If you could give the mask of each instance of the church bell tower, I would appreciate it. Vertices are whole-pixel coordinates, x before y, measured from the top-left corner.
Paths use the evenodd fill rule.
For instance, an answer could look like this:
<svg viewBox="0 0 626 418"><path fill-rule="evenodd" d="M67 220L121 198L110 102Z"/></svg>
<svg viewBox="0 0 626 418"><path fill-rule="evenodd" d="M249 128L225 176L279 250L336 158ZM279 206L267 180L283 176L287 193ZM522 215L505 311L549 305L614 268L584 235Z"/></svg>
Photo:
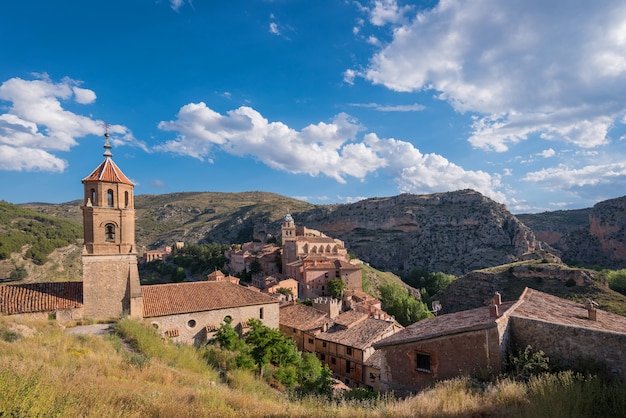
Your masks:
<svg viewBox="0 0 626 418"><path fill-rule="evenodd" d="M137 255L135 237L134 183L127 178L113 161L108 131L105 143L104 161L88 176L82 180L84 187L84 200L82 205L84 233L84 244L82 256L83 270L83 303L85 317L96 319L118 318L125 314L141 318L143 314L143 305L137 265Z"/></svg>

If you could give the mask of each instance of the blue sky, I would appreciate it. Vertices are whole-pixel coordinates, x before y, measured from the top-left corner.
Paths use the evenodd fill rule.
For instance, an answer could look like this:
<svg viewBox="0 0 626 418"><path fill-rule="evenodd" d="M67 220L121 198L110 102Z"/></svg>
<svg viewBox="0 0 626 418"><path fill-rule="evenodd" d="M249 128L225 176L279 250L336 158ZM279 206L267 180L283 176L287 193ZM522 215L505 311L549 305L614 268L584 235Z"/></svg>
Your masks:
<svg viewBox="0 0 626 418"><path fill-rule="evenodd" d="M136 184L136 195L191 191L268 191L318 204L351 202L370 197L392 196L405 192L423 194L473 188L518 213L589 207L599 201L626 195L626 3L620 0L586 1L493 0L257 1L144 0L68 1L21 0L0 2L0 199L13 203L38 202L61 203L82 197L82 180L102 161L104 124L109 123L115 161Z"/></svg>

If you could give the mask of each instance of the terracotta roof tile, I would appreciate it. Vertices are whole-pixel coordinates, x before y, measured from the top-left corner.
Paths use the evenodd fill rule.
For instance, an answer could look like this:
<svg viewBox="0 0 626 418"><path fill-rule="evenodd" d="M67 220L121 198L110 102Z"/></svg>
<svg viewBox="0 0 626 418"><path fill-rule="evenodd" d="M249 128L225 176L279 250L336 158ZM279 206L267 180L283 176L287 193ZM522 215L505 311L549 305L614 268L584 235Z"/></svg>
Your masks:
<svg viewBox="0 0 626 418"><path fill-rule="evenodd" d="M312 307L297 303L280 306L280 310L279 321L280 325L298 329L302 331L309 331L321 328L324 323L330 322L330 318L328 314Z"/></svg>
<svg viewBox="0 0 626 418"><path fill-rule="evenodd" d="M82 182L91 181L102 181L116 183L122 183L132 185L134 186L134 183L127 178L122 172L120 168L116 165L110 157L107 157L91 174L82 180Z"/></svg>
<svg viewBox="0 0 626 418"><path fill-rule="evenodd" d="M41 312L50 312L59 309L69 309L81 307L83 298L83 286L82 282L54 282L50 283L38 283L14 285L0 285L0 312L6 315Z"/></svg>
<svg viewBox="0 0 626 418"><path fill-rule="evenodd" d="M363 350L370 346L375 342L394 332L394 324L383 320L368 318L349 328L336 325L332 326L327 332L320 333L316 338L325 341L333 342Z"/></svg>
<svg viewBox="0 0 626 418"><path fill-rule="evenodd" d="M503 302L499 307L500 316L498 318L490 316L490 307L488 306L438 316L421 320L408 326L402 330L378 343L374 346L379 347L423 340L475 330L484 329L496 326L496 321L503 317L503 314L513 306L516 302Z"/></svg>
<svg viewBox="0 0 626 418"><path fill-rule="evenodd" d="M158 285L142 286L142 290L144 309L144 318L212 310L273 303L279 303L276 299L261 293L250 290L245 287L225 281L221 282L213 282L204 281L196 282Z"/></svg>
<svg viewBox="0 0 626 418"><path fill-rule="evenodd" d="M626 334L626 317L597 309L596 313L597 321L589 320L587 308L582 304L558 297L532 289L527 288L520 298L522 302L514 310L511 314L512 317L517 317L569 326L620 333Z"/></svg>

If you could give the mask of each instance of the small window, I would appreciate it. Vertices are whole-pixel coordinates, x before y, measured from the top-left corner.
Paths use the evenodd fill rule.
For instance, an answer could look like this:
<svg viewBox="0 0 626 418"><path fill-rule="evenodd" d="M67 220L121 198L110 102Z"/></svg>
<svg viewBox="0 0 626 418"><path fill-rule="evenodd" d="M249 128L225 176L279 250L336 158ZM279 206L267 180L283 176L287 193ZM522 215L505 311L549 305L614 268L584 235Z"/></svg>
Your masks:
<svg viewBox="0 0 626 418"><path fill-rule="evenodd" d="M327 344L324 340L322 343L322 347L325 348L327 347Z"/></svg>
<svg viewBox="0 0 626 418"><path fill-rule="evenodd" d="M264 319L264 308L261 307L259 310L259 317L260 319Z"/></svg>
<svg viewBox="0 0 626 418"><path fill-rule="evenodd" d="M336 364L336 358L332 357L331 358L331 364Z"/></svg>
<svg viewBox="0 0 626 418"><path fill-rule="evenodd" d="M114 207L114 194L112 189L109 189L107 192L107 201L108 207Z"/></svg>
<svg viewBox="0 0 626 418"><path fill-rule="evenodd" d="M130 199L129 198L129 192L127 191L125 191L125 207L128 208L129 206Z"/></svg>
<svg viewBox="0 0 626 418"><path fill-rule="evenodd" d="M320 359L321 361L325 361L326 357L325 359L325 354L320 354Z"/></svg>
<svg viewBox="0 0 626 418"><path fill-rule="evenodd" d="M346 361L346 373L348 373L349 374L351 370L351 363L350 361Z"/></svg>
<svg viewBox="0 0 626 418"><path fill-rule="evenodd" d="M152 322L152 324L151 324L154 329L159 329L159 324L156 322Z"/></svg>
<svg viewBox="0 0 626 418"><path fill-rule="evenodd" d="M91 189L90 192L90 196L91 204L97 206L96 194L96 190L95 189Z"/></svg>
<svg viewBox="0 0 626 418"><path fill-rule="evenodd" d="M229 314L228 316L224 317L223 322L227 324L231 324L232 322L232 318Z"/></svg>
<svg viewBox="0 0 626 418"><path fill-rule="evenodd" d="M196 321L194 319L190 319L187 323L187 326L190 328L195 328L196 326Z"/></svg>
<svg viewBox="0 0 626 418"><path fill-rule="evenodd" d="M311 338L309 338L308 341L309 344L313 344L314 342L315 341Z"/></svg>
<svg viewBox="0 0 626 418"><path fill-rule="evenodd" d="M352 355L352 347L346 347L346 354L348 355Z"/></svg>
<svg viewBox="0 0 626 418"><path fill-rule="evenodd" d="M105 225L105 241L108 242L115 242L115 225L111 223Z"/></svg>
<svg viewBox="0 0 626 418"><path fill-rule="evenodd" d="M420 371L429 373L431 372L430 359L430 355L425 353L417 352L416 354L417 370Z"/></svg>

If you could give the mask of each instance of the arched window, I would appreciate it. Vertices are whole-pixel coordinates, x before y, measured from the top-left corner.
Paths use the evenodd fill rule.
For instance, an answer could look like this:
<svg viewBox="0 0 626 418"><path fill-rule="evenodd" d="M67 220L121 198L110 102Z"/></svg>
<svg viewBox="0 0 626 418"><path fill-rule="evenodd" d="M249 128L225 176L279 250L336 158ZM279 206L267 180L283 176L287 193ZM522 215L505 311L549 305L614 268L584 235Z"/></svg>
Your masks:
<svg viewBox="0 0 626 418"><path fill-rule="evenodd" d="M107 201L108 207L114 207L114 194L112 189L109 189L107 192Z"/></svg>
<svg viewBox="0 0 626 418"><path fill-rule="evenodd" d="M111 223L109 223L105 225L105 241L108 242L115 242L115 225Z"/></svg>
<svg viewBox="0 0 626 418"><path fill-rule="evenodd" d="M125 207L128 208L129 206L129 192L127 191L125 191Z"/></svg>
<svg viewBox="0 0 626 418"><path fill-rule="evenodd" d="M93 205L97 205L96 194L96 190L92 188L90 191L90 194L89 199L91 200L91 204Z"/></svg>

